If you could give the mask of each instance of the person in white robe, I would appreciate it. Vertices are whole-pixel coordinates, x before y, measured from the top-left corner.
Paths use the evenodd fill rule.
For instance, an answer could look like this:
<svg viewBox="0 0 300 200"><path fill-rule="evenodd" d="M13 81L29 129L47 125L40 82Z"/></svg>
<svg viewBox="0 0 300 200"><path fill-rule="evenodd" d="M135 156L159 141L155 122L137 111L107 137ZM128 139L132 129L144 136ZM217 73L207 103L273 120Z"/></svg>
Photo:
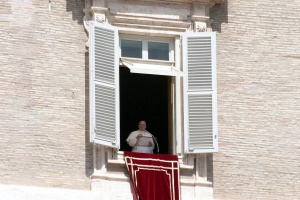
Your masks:
<svg viewBox="0 0 300 200"><path fill-rule="evenodd" d="M132 152L149 153L153 153L154 146L153 135L146 130L146 122L144 121L140 121L138 125L138 127L139 129L130 133L130 134L126 140L128 144L132 147Z"/></svg>

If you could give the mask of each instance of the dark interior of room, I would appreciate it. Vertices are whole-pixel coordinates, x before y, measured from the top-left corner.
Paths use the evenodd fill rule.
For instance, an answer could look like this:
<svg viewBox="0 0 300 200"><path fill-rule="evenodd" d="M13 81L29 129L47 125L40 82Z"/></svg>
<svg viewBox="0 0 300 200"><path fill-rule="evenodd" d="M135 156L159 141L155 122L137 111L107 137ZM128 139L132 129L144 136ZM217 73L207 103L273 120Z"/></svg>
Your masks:
<svg viewBox="0 0 300 200"><path fill-rule="evenodd" d="M143 74L131 73L128 68L123 66L118 69L120 69L120 137L121 151L131 151L131 147L127 144L126 140L129 134L133 131L138 130L138 122L142 120L146 121L147 125L147 130L156 137L159 145L159 154L168 154L168 77L164 76ZM157 153L157 148L155 148L153 153Z"/></svg>

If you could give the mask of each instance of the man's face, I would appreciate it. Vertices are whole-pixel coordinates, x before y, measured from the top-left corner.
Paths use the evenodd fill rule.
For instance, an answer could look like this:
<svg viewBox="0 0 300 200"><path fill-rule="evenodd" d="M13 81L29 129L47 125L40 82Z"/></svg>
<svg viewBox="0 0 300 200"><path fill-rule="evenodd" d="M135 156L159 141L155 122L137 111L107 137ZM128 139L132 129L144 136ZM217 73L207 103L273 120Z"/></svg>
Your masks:
<svg viewBox="0 0 300 200"><path fill-rule="evenodd" d="M140 121L138 126L139 130L144 131L145 131L146 127L146 122L145 121L141 121L141 123Z"/></svg>

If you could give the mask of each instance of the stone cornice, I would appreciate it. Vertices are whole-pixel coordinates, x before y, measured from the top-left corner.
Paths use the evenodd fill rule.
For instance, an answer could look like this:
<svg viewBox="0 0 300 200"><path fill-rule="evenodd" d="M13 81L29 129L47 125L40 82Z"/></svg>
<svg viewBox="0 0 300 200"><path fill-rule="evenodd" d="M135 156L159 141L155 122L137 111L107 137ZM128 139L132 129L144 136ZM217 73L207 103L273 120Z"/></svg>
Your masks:
<svg viewBox="0 0 300 200"><path fill-rule="evenodd" d="M157 34L161 33L176 35L176 33L184 32L191 27L191 23L172 19L164 18L163 19L159 18L154 18L142 16L136 17L138 16L129 16L115 15L109 17L108 20L112 26L113 25L119 27L120 30L125 31L127 30L128 32L132 31L141 32L139 33L147 32L151 33L156 32Z"/></svg>
<svg viewBox="0 0 300 200"><path fill-rule="evenodd" d="M186 3L190 4L195 2L205 4L211 4L209 5L219 4L223 3L224 0L141 0L139 1L146 2L151 2L168 3Z"/></svg>
<svg viewBox="0 0 300 200"><path fill-rule="evenodd" d="M88 31L89 21L96 21L100 23L107 23L117 27L122 32L142 34L147 33L161 35L159 36L177 35L183 32L191 31L200 32L210 31L211 20L209 18L209 8L217 3L222 3L224 0L143 0L134 0L128 1L116 0L112 1L104 0L86 0L86 8L82 11L85 13L84 22L85 31Z"/></svg>
<svg viewBox="0 0 300 200"><path fill-rule="evenodd" d="M108 12L109 9L108 8L98 7L89 7L91 8L87 8L83 9L83 11L85 14L92 15L95 13L99 13L104 14L107 12Z"/></svg>

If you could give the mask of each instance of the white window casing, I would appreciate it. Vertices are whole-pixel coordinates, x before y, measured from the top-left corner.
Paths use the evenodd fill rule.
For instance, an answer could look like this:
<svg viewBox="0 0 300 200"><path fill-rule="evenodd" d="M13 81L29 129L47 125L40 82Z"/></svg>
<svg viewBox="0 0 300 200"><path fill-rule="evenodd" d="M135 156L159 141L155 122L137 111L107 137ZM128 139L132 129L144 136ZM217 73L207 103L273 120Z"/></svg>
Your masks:
<svg viewBox="0 0 300 200"><path fill-rule="evenodd" d="M199 33L183 33L183 72L185 73L183 87L184 85L184 153L199 153L218 152L217 114L217 101L216 78L216 34L213 32L203 32Z"/></svg>
<svg viewBox="0 0 300 200"><path fill-rule="evenodd" d="M107 25L94 22L91 22L89 34L90 42L90 47L89 51L90 59L90 140L93 142L108 146L119 149L120 145L119 106L119 57L118 53L119 47L118 30L114 27Z"/></svg>

